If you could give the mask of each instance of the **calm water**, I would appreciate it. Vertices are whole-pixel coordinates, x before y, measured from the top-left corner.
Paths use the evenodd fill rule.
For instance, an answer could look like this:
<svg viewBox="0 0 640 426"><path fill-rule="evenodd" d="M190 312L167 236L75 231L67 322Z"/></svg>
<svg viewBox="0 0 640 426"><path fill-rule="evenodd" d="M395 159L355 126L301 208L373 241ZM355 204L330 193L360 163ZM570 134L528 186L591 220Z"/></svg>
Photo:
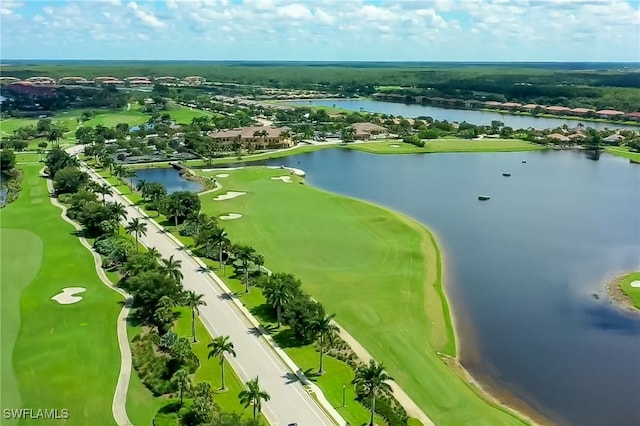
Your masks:
<svg viewBox="0 0 640 426"><path fill-rule="evenodd" d="M283 164L304 169L309 182L327 190L372 201L399 210L427 224L438 236L448 259L446 282L462 332L462 362L480 379L507 389L542 413L563 424L589 426L640 425L640 318L625 312L608 302L602 285L616 273L640 269L640 166L605 154L596 162L577 152L492 153L379 156L350 150L331 149L269 161L273 165ZM477 201L479 193L492 196L490 202ZM502 172L511 172L513 177L502 177ZM474 339L479 345L467 344Z"/></svg>
<svg viewBox="0 0 640 426"><path fill-rule="evenodd" d="M179 191L185 191L198 192L204 190L201 184L197 182L187 180L180 176L177 170L170 168L151 168L149 169L142 169L136 170L136 175L133 179L134 186L142 179L148 182L157 182L163 184L169 194Z"/></svg>
<svg viewBox="0 0 640 426"><path fill-rule="evenodd" d="M640 127L599 122L571 120L539 117L512 115L473 110L461 110L435 107L416 104L405 104L370 100L348 99L324 99L308 101L291 101L286 103L297 105L314 105L341 108L356 111L364 111L408 117L426 116L434 119L461 122L465 121L475 125L490 125L493 120L501 121L507 126L517 129L533 127L539 129L560 127L565 124L570 127L575 127L581 122L587 127L591 127L595 129L633 129L640 130Z"/></svg>

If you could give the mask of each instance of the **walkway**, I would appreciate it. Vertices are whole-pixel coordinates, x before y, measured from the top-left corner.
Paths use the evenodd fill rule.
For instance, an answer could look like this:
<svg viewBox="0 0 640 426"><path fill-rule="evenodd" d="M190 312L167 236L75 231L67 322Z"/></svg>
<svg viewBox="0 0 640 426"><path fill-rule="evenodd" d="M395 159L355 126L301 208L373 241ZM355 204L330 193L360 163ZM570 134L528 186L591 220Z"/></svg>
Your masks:
<svg viewBox="0 0 640 426"><path fill-rule="evenodd" d="M121 355L121 361L120 370L112 403L112 410L113 416L118 426L132 426L126 411L126 401L132 366L132 360L127 331L127 318L130 310L131 300L131 296L119 288L114 286L112 282L108 279L102 267L102 260L99 254L95 252L85 238L79 237L81 244L91 252L94 258L96 270L100 279L106 286L122 295L125 299L125 303L117 319L117 334L119 347ZM55 206L61 208L61 216L64 220L72 225L77 230L82 230L81 226L66 216L67 207L60 203L56 198L50 197L51 203ZM50 194L54 192L52 180L47 179L47 186ZM40 173L41 176L46 176L43 174L44 168Z"/></svg>
<svg viewBox="0 0 640 426"><path fill-rule="evenodd" d="M125 205L129 219L136 218L147 219L148 227L147 234L139 239L146 247L155 247L165 259L171 256L182 262L183 281L185 289L204 295L203 299L208 304L199 309L200 317L210 335L228 335L235 346L237 357L227 360L243 382L259 376L262 388L269 392L271 400L264 404L264 413L269 422L274 425L285 425L296 422L301 426L323 426L337 423L345 424L344 420L329 406L322 410L306 389L300 383L293 363L282 353L276 353L259 330L236 305L240 302L221 289L224 285L219 277L202 267L178 241L154 221L133 205L114 188L114 196L108 196L106 200L119 202ZM83 166L93 179L103 183L108 183L91 170Z"/></svg>

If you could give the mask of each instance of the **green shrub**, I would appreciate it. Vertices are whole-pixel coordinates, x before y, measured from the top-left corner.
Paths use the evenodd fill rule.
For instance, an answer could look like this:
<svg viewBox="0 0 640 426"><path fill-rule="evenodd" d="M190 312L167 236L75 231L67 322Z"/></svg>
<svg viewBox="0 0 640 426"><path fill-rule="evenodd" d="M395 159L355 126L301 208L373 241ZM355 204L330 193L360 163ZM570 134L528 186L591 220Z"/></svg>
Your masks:
<svg viewBox="0 0 640 426"><path fill-rule="evenodd" d="M162 413L158 412L153 419L153 426L179 426L180 424L177 413Z"/></svg>

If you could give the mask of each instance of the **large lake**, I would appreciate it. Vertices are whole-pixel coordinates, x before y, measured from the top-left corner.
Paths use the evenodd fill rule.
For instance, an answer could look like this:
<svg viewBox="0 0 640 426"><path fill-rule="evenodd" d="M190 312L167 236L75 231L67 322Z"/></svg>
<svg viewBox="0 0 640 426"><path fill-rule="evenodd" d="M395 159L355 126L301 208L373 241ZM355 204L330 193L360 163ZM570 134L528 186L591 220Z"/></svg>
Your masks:
<svg viewBox="0 0 640 426"><path fill-rule="evenodd" d="M436 232L447 259L446 285L459 325L463 364L484 383L511 392L541 413L562 424L591 426L640 424L640 317L626 312L611 304L603 291L604 282L623 271L640 270L640 166L606 154L593 162L581 152L551 152L402 155L376 155L343 149L330 149L268 161L273 165L282 164L305 169L308 182L327 190L376 202L412 216ZM477 201L478 194L490 194L490 202ZM511 172L513 177L502 177L502 172Z"/></svg>
<svg viewBox="0 0 640 426"><path fill-rule="evenodd" d="M163 184L168 194L180 191L198 192L203 190L203 186L197 182L188 180L179 175L179 173L176 169L170 168L150 168L148 169L140 169L136 170L136 175L132 178L134 186L137 185L140 180L144 180L148 182L155 182Z"/></svg>
<svg viewBox="0 0 640 426"><path fill-rule="evenodd" d="M287 101L287 104L302 106L311 105L341 108L354 111L364 111L377 113L390 114L396 116L411 117L426 116L438 120L446 120L450 122L466 122L476 125L490 125L493 120L501 121L507 126L517 129L533 127L539 129L562 127L565 123L568 127L574 127L581 122L587 127L591 127L595 129L631 129L640 130L640 127L600 122L572 120L530 116L502 114L497 112L490 112L474 110L464 110L444 108L415 104L405 104L363 99L320 99L308 101Z"/></svg>

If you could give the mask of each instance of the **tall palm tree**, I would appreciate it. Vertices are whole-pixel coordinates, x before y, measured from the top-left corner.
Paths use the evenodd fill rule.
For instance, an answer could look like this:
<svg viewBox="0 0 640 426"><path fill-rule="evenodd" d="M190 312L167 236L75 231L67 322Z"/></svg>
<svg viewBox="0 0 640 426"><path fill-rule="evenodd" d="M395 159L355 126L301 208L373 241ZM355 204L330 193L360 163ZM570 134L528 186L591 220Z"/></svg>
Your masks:
<svg viewBox="0 0 640 426"><path fill-rule="evenodd" d="M125 167L121 177L124 178L128 178L129 180L129 193L132 193L134 185L133 184L133 177L135 177L137 173L133 170Z"/></svg>
<svg viewBox="0 0 640 426"><path fill-rule="evenodd" d="M223 248L228 245L230 241L225 230L222 228L216 228L210 236L211 243L218 247L219 251L219 266L223 268L223 274L227 273L224 269L223 260Z"/></svg>
<svg viewBox="0 0 640 426"><path fill-rule="evenodd" d="M371 359L368 365L361 365L356 368L355 376L352 383L363 388L369 395L371 399L371 412L369 425L374 426L375 400L375 394L377 390L387 393L391 393L391 388L387 381L391 379L384 370L382 363L378 364L375 360Z"/></svg>
<svg viewBox="0 0 640 426"><path fill-rule="evenodd" d="M137 182L136 186L136 190L142 194L143 198L145 198L145 189L148 184L148 183L145 179L141 179Z"/></svg>
<svg viewBox="0 0 640 426"><path fill-rule="evenodd" d="M112 195L113 193L112 189L111 189L110 185L106 184L102 185L98 184L99 185L95 188L95 192L101 195L102 195L102 199L103 205L106 205L106 196L108 195Z"/></svg>
<svg viewBox="0 0 640 426"><path fill-rule="evenodd" d="M52 125L47 134L47 141L50 142L56 142L56 146L59 147L59 139L63 136L63 132L61 128L56 125Z"/></svg>
<svg viewBox="0 0 640 426"><path fill-rule="evenodd" d="M147 254L149 256L157 260L161 258L161 254L160 253L157 249L156 247L152 247L148 249Z"/></svg>
<svg viewBox="0 0 640 426"><path fill-rule="evenodd" d="M195 318L198 306L205 306L208 304L203 300L204 294L198 294L191 290L186 293L185 305L190 308L192 317L191 325L192 331L193 344L197 342L196 335Z"/></svg>
<svg viewBox="0 0 640 426"><path fill-rule="evenodd" d="M163 269L169 278L173 279L177 281L181 281L183 277L181 270L181 266L182 262L181 260L174 259L174 255L170 255L169 259L162 259Z"/></svg>
<svg viewBox="0 0 640 426"><path fill-rule="evenodd" d="M314 326L314 331L317 333L320 350L319 374L323 374L323 356L325 347L327 344L332 344L336 333L340 332L339 329L332 321L336 314L332 314L328 315L325 315L316 319Z"/></svg>
<svg viewBox="0 0 640 426"><path fill-rule="evenodd" d="M112 215L113 219L119 222L122 219L126 219L127 217L127 213L126 208L123 204L118 202L114 202L109 205L111 215Z"/></svg>
<svg viewBox="0 0 640 426"><path fill-rule="evenodd" d="M219 363L221 367L221 389L225 390L224 362L225 354L231 355L235 358L236 354L233 343L229 340L229 336L216 336L212 341L207 347L211 350L208 355L208 359L215 357L219 357Z"/></svg>
<svg viewBox="0 0 640 426"><path fill-rule="evenodd" d="M249 246L243 245L236 245L233 249L233 253L236 259L241 261L245 277L244 276L245 286L245 293L249 293L249 268L249 263L253 260L256 255L255 249Z"/></svg>
<svg viewBox="0 0 640 426"><path fill-rule="evenodd" d="M135 235L136 245L137 251L139 251L139 237L142 235L146 235L147 229L147 224L138 218L133 218L127 225L125 228L127 233Z"/></svg>
<svg viewBox="0 0 640 426"><path fill-rule="evenodd" d="M171 381L178 385L179 390L180 394L180 404L183 405L183 393L189 390L191 383L189 379L189 373L185 368L181 368L175 372L171 379Z"/></svg>
<svg viewBox="0 0 640 426"><path fill-rule="evenodd" d="M261 412L262 401L270 401L270 395L259 387L259 379L258 377L245 383L246 389L240 392L238 396L241 403L242 403L246 409L248 406L253 404L253 418L255 419L257 414Z"/></svg>
<svg viewBox="0 0 640 426"><path fill-rule="evenodd" d="M291 286L286 282L280 279L279 278L278 273L274 278L269 277L269 281L263 290L264 296L276 311L278 329L281 325L281 313L282 307L292 299L293 295Z"/></svg>

